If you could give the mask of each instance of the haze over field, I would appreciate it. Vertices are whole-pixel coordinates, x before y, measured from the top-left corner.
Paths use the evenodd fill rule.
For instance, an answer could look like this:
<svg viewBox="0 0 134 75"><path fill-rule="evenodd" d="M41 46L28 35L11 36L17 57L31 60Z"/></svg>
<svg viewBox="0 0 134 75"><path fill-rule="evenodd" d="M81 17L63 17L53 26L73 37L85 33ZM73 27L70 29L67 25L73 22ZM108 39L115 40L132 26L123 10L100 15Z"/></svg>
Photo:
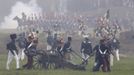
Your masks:
<svg viewBox="0 0 134 75"><path fill-rule="evenodd" d="M78 13L82 13L80 14L87 12L91 17L94 16L97 18L98 16L102 16L105 12L107 9L111 9L111 18L115 18L119 20L120 24L126 27L130 28L134 25L134 0L1 0L0 5L0 27L3 28L16 28L17 26L17 22L12 20L14 16L20 16L21 12L24 12L28 14L42 12L61 12ZM129 27L128 26L129 24Z"/></svg>
<svg viewBox="0 0 134 75"><path fill-rule="evenodd" d="M134 0L0 0L0 75L54 75L134 75L134 67L132 67L134 60L133 61L134 55ZM81 54L80 50L82 40L84 39L85 35L89 38L94 49L95 45L99 44L99 41L102 37L101 33L103 33L108 34L103 37L104 38L106 37L105 36L116 37L116 33L117 35L118 40L119 38L120 44L119 54L121 59L120 61L114 61L114 65L115 66L111 67L111 72L105 73L101 72L101 71L96 73L92 72L93 64L94 66L95 56L89 57L89 64L86 66L87 70L85 71L76 71L68 68L54 69L51 66L56 65L52 61L52 65L48 66L52 68L47 70L45 68L43 69L34 69L28 70L26 69L16 70L14 61L11 65L11 70L7 71L5 67L6 67L7 55L8 51L6 47L8 42L10 42L10 34L15 33L17 34L17 40L20 35L21 31L26 33L26 40L28 37L30 32L31 35L31 31L35 31L36 30L40 31L39 32L38 36L38 42L37 51L44 50L46 50L48 44L47 39L47 32L52 30L52 33L57 33L57 37L58 39L62 37L63 41L66 42L68 36L72 36L72 49L77 53L73 54L71 52L73 59L71 62L75 63L76 65L84 59L82 58L81 60ZM39 63L43 61L42 58L44 59L46 58L41 55L47 55L45 54L47 53L39 55L34 55L38 57L36 59L34 56L34 62L35 62ZM17 28L19 22L17 23L18 22L12 19L16 16L18 16L21 21L21 25ZM24 65L27 61L26 58L24 61L20 61L20 66ZM46 63L43 67L47 64L49 64L50 58L51 57L47 56L48 60L45 61ZM98 18L102 20L102 16L104 20L100 22L103 24L98 23ZM20 49L18 46L18 42L16 42L17 48L19 51ZM22 12L26 13L22 17ZM55 43L55 39L52 39L54 44ZM96 36L100 34L101 38ZM106 51L102 53L102 54L106 53L107 49ZM81 32L80 36L79 34L80 30ZM27 50L31 50L28 47ZM110 12L109 11L108 9L110 9ZM34 41L33 39L32 44ZM45 18L44 16L45 13ZM56 16L54 15L57 14Z"/></svg>

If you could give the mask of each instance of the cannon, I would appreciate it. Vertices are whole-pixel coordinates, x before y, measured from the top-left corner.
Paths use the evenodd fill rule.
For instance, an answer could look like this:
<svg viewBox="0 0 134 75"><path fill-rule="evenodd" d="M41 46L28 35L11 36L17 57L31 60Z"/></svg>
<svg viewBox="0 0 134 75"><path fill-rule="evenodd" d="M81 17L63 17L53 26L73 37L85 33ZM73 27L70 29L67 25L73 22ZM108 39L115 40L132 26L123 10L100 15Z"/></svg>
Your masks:
<svg viewBox="0 0 134 75"><path fill-rule="evenodd" d="M85 66L86 68L86 66L82 64L75 64L70 61L65 60L62 55L55 51L51 51L41 50L37 50L34 52L30 52L32 56L33 54L33 58L34 62L33 65L33 69L65 69L66 68L76 70L86 70Z"/></svg>

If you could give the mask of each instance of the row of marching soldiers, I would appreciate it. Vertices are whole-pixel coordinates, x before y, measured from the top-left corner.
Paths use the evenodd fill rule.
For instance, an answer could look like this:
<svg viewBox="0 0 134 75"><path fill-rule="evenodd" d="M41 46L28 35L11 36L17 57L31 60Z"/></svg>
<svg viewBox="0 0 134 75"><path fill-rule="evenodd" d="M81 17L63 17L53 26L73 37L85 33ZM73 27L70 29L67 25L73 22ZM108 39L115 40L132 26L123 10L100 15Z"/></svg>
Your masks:
<svg viewBox="0 0 134 75"><path fill-rule="evenodd" d="M109 39L105 38L100 40L98 44L93 48L92 49L92 44L88 36L85 36L83 41L81 42L81 46L80 50L82 57L82 63L83 65L87 65L88 64L88 60L91 56L95 55L95 61L93 69L94 72L100 70L101 67L102 69L102 71L107 72L111 71L110 66L110 64L113 65L113 58L114 54L113 51L115 51L116 52L117 60L121 60L119 58L119 41L115 38ZM8 57L6 69L9 70L9 66L13 58L15 58L16 62L16 68L19 69L20 69L19 62L20 59L24 59L24 51L27 57L27 62L24 66L23 64L23 68L30 69L32 69L33 65L33 55L30 54L30 52L35 51L38 43L38 31L35 32L30 33L27 39L23 39L27 41L26 42L22 44L20 44L20 51L19 53L16 46L16 42L15 42L17 37L16 34L11 34L10 36L11 40L12 41L7 44L8 53ZM55 34L53 37L51 33L48 33L47 42L47 50L55 50L64 57L65 60L70 61L71 59L71 53L74 52L72 48L72 37L68 37L68 39L65 43L63 40L64 39L60 37L56 37L59 35ZM112 62L110 62L110 58L112 57ZM30 51L29 51L25 49L30 49ZM19 41L19 39L16 40Z"/></svg>

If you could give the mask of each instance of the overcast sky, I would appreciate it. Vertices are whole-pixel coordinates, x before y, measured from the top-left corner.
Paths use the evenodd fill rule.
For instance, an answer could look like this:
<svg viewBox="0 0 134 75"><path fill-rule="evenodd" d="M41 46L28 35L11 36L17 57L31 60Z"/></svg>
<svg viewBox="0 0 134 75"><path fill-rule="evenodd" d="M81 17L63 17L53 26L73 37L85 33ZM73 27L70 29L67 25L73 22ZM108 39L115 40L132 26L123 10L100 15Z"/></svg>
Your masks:
<svg viewBox="0 0 134 75"><path fill-rule="evenodd" d="M91 0L93 1L89 0L66 0L66 3L68 4L62 4L68 6L65 8L69 10L67 11L74 11L72 12L76 11L74 12L83 11L88 11L92 5L90 5L94 3L90 3L98 0ZM5 15L6 16L10 13L11 9L12 6L16 4L17 1L21 1L25 3L27 3L31 0L0 0L0 23L3 19ZM54 5L55 7L55 9L59 9L59 5L60 5L58 1L61 1L59 0L37 0L37 3L39 6L40 7L44 10L51 10L51 6ZM62 1L64 0L60 0Z"/></svg>
<svg viewBox="0 0 134 75"><path fill-rule="evenodd" d="M4 21L4 16L7 16L10 12L11 8L16 2L17 1L21 1L25 2L29 0L0 0L0 23L3 19Z"/></svg>
<svg viewBox="0 0 134 75"><path fill-rule="evenodd" d="M111 4L113 6L115 7L120 5L118 4L121 4L124 0L66 0L67 2L66 7L67 5L66 9L69 11L75 12L82 11L82 12L92 10L90 9L95 9L94 6L94 5L98 4L97 3L97 1L100 1L101 8L105 7L104 6L108 8L109 8ZM23 3L27 3L31 0L0 0L0 24L3 20L4 22L4 17L9 15L11 12L11 8L15 5L17 1L22 1ZM53 6L56 8L54 9L59 9L59 7L60 3L57 1L61 1L59 0L37 0L37 2L38 6L42 8L42 10L50 11L51 10L51 6ZM105 4L108 2L108 3L106 6ZM97 4L93 4L95 3ZM64 3L63 5L65 5Z"/></svg>

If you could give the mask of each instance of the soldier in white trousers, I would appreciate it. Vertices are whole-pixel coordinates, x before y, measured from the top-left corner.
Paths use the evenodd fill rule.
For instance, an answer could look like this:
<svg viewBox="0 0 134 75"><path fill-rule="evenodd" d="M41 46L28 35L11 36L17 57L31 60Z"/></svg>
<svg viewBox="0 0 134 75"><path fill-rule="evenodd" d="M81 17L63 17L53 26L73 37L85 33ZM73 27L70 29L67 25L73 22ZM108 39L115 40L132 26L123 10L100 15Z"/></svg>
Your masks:
<svg viewBox="0 0 134 75"><path fill-rule="evenodd" d="M9 66L13 59L14 58L15 58L16 64L16 69L19 69L20 68L19 63L19 58L16 52L14 51L13 50L14 54L14 56L10 50L8 53L8 56L6 68L8 71L10 69Z"/></svg>
<svg viewBox="0 0 134 75"><path fill-rule="evenodd" d="M87 66L88 62L88 57L89 59L91 52L92 54L92 44L89 39L87 34L85 37L84 35L84 41L82 41L81 46L80 53L81 51L82 57L83 59L82 64L86 64Z"/></svg>
<svg viewBox="0 0 134 75"><path fill-rule="evenodd" d="M117 60L118 61L120 61L119 52L120 44L119 40L118 40L115 38L113 38L111 44L112 49L114 53ZM110 66L113 66L113 62L114 60L113 59L114 57L111 53L110 58Z"/></svg>
<svg viewBox="0 0 134 75"><path fill-rule="evenodd" d="M114 54L118 62L119 61L120 61L119 53L119 49L115 49L117 50L114 50ZM110 66L113 66L114 58L114 57L111 53L110 55Z"/></svg>
<svg viewBox="0 0 134 75"><path fill-rule="evenodd" d="M14 57L16 61L16 69L19 69L20 68L19 63L18 51L15 43L16 36L17 38L16 34L11 34L10 36L11 40L7 45L8 53L8 57L6 67L7 71L8 70L11 68L9 66L13 59Z"/></svg>
<svg viewBox="0 0 134 75"><path fill-rule="evenodd" d="M27 41L25 37L25 33L20 33L18 38L17 41L19 49L19 54L18 52L19 59L24 60L25 56L24 49L25 51Z"/></svg>
<svg viewBox="0 0 134 75"><path fill-rule="evenodd" d="M47 38L47 50L51 50L54 42L54 38L51 32L49 30Z"/></svg>
<svg viewBox="0 0 134 75"><path fill-rule="evenodd" d="M25 58L25 53L24 52L25 48L21 48L19 51L19 52L18 56L20 60L24 60Z"/></svg>

